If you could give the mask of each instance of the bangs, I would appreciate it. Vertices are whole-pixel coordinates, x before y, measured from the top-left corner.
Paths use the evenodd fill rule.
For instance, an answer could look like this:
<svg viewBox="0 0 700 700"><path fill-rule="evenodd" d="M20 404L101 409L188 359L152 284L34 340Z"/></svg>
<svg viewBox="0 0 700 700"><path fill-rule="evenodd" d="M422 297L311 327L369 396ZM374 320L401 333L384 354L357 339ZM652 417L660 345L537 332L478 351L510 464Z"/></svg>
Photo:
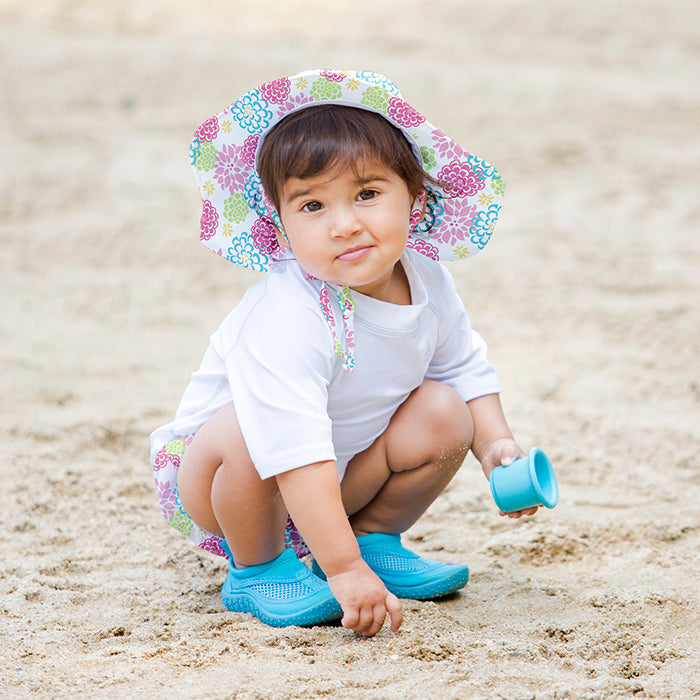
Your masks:
<svg viewBox="0 0 700 700"><path fill-rule="evenodd" d="M286 117L273 128L262 144L258 158L258 169L263 187L275 206L279 209L279 196L284 183L290 178L305 179L335 167L347 167L357 170L365 163L377 161L393 170L404 180L412 197L416 196L431 178L426 174L403 133L379 114L358 108L332 105L320 105L301 110Z"/></svg>

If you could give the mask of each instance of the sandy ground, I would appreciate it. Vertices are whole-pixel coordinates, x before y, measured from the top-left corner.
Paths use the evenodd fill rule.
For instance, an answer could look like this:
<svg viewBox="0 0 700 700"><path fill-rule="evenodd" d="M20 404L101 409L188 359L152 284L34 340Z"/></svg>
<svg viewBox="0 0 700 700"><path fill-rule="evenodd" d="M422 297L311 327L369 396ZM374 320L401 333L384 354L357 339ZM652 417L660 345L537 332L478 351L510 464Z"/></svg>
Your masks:
<svg viewBox="0 0 700 700"><path fill-rule="evenodd" d="M698 75L700 13L694 0L541 1L366 0L344 3L200 0L0 0L1 189L0 442L0 696L8 698L537 698L692 698L700 693L700 507L700 289ZM309 67L367 68L387 73L435 124L499 168L509 186L505 208L493 242L475 260L451 267L474 323L488 339L505 388L502 399L521 445L545 447L560 475L560 506L518 523L499 519L476 461L470 456L453 485L406 537L421 554L469 562L473 576L465 591L441 602L406 602L402 631L361 640L339 627L273 629L224 609L218 596L225 563L195 549L163 522L153 494L147 447L149 431L170 417L214 327L255 278L218 259L197 242L198 196L188 164L188 139L201 121L256 84Z"/></svg>

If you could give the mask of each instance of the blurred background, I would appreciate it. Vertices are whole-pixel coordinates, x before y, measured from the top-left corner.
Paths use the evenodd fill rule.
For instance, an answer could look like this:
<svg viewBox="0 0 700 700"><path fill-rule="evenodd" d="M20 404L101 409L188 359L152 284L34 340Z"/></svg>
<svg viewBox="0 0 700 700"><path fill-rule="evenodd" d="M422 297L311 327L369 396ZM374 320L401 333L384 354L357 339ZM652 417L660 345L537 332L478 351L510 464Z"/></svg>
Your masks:
<svg viewBox="0 0 700 700"><path fill-rule="evenodd" d="M496 688L506 697L532 697L546 675L549 697L688 697L697 674L700 410L700 265L699 14L696 0L488 0L356 0L351 3L256 0L0 0L0 477L0 528L12 535L1 542L7 670L1 679L17 693L108 692L128 681L130 694L152 691L142 660L170 689L193 653L181 645L189 638L214 677L245 678L246 650L225 653L212 625L230 624L217 606L221 567L188 548L159 519L148 463L148 433L171 417L212 331L256 277L220 259L198 243L199 197L189 166L189 141L199 124L257 84L309 68L364 69L385 73L432 123L499 169L507 185L505 207L491 243L473 261L450 265L474 326L485 335L502 378L504 404L520 444L546 448L560 477L561 501L556 511L516 525L500 523L474 460L414 531L416 541L470 561L474 573L468 600L415 608L394 651L379 644L352 651L358 662L378 664L388 697L423 697L409 682L417 672L464 698ZM346 653L332 629L317 660L321 686L302 681L299 698L324 689L340 698L336 669ZM247 626L240 632L258 642L256 662L275 683L281 673L265 632ZM391 671L379 662L390 651L404 660ZM91 669L92 663L110 668L107 682ZM214 697L203 685L190 697ZM469 632L482 626L481 647ZM283 660L298 663L293 648Z"/></svg>

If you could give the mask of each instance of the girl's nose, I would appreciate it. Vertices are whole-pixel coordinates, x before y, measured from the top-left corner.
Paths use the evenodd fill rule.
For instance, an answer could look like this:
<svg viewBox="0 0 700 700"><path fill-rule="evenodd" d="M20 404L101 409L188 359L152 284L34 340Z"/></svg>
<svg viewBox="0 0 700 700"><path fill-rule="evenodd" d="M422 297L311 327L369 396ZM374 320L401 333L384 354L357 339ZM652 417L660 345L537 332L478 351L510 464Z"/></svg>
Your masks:
<svg viewBox="0 0 700 700"><path fill-rule="evenodd" d="M362 230L362 225L353 206L342 206L336 208L333 213L330 232L331 238L346 238L358 233Z"/></svg>

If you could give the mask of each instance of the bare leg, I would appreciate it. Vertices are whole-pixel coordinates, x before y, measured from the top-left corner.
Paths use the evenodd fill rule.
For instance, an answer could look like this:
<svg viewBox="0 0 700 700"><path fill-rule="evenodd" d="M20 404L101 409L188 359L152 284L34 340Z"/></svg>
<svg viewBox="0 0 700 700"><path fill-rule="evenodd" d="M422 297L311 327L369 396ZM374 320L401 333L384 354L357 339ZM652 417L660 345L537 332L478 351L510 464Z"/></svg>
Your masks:
<svg viewBox="0 0 700 700"><path fill-rule="evenodd" d="M399 533L409 528L441 493L459 468L471 444L473 429L469 408L454 391L445 385L428 381L415 390L393 417L387 430L366 450L351 460L341 486L344 506L356 535L374 532ZM199 525L226 538L237 565L250 566L271 560L284 550L284 529L287 513L275 479L261 480L253 465L240 431L233 406L227 406L215 414L198 432L182 459L178 477L178 487L184 508Z"/></svg>
<svg viewBox="0 0 700 700"><path fill-rule="evenodd" d="M414 391L394 415L387 430L366 450L351 460L341 486L344 505L355 534L360 535L376 532L401 533L408 529L425 511L444 489L462 464L473 439L473 424L469 407L450 387L436 382L427 381Z"/></svg>
<svg viewBox="0 0 700 700"><path fill-rule="evenodd" d="M204 424L188 447L180 466L178 477L178 488L184 508L195 522L208 530L225 538L233 554L236 566L249 566L270 561L284 550L284 529L287 513L274 478L262 480L254 468L237 422L235 408L231 405L221 409Z"/></svg>

